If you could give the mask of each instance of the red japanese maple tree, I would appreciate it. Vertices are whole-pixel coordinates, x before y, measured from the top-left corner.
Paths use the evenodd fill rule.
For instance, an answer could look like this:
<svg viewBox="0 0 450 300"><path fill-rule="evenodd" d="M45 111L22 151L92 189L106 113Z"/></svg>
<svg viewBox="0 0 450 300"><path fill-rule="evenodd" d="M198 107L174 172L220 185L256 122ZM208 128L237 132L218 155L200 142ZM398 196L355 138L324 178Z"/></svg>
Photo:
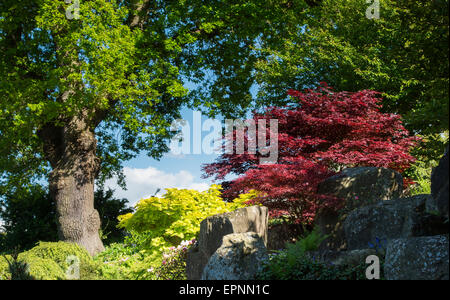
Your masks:
<svg viewBox="0 0 450 300"><path fill-rule="evenodd" d="M337 198L317 194L317 185L325 179L346 167L365 166L387 167L403 173L415 159L409 153L410 149L416 145L418 138L410 135L403 125L399 115L381 112L380 93L368 90L356 92L335 92L323 82L320 87L302 92L289 89L288 94L292 97L293 103L285 107L270 107L262 113L255 113L253 117L256 123L273 119L278 119L278 163L269 165L259 165L261 154L258 150L255 154L223 154L213 163L202 166L206 177L215 176L215 180L224 180L228 174L237 174L238 178L228 183L224 192L225 197L232 198L253 188L263 193L258 201L269 207L272 215L287 214L299 222L311 222L319 206L339 207L341 201ZM237 134L233 134L230 143L235 143ZM270 127L266 133L270 136ZM246 134L246 143L250 137Z"/></svg>

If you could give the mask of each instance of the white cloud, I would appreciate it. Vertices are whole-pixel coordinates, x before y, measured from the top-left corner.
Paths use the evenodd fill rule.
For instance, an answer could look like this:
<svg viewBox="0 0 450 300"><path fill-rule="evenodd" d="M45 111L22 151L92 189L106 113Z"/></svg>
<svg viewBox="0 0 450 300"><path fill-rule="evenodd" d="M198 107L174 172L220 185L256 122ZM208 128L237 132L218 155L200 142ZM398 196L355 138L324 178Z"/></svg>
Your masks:
<svg viewBox="0 0 450 300"><path fill-rule="evenodd" d="M164 194L166 188L193 189L201 191L207 190L209 188L209 184L205 182L195 182L195 177L190 172L183 170L176 173L167 173L153 167L149 167L144 169L125 167L124 169L124 173L126 177L127 189L126 191L120 188L117 184L116 178L109 180L105 183L106 188L111 188L115 190L115 198L125 198L129 200L129 204L132 206L137 203L140 199L147 198L153 195L159 187L161 190L158 195Z"/></svg>

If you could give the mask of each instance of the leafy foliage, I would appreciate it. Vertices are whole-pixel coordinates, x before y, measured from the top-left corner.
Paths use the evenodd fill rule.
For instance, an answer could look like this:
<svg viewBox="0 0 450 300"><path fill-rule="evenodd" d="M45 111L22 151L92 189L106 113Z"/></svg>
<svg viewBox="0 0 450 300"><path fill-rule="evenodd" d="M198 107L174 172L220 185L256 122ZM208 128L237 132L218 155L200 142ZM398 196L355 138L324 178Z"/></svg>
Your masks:
<svg viewBox="0 0 450 300"><path fill-rule="evenodd" d="M12 260L10 261L5 255L4 258L7 261L11 280L34 280L34 277L29 274L29 266L26 262L20 261L18 261L17 256L12 256Z"/></svg>
<svg viewBox="0 0 450 300"><path fill-rule="evenodd" d="M152 269L148 270L152 273L152 278L159 280L186 280L186 264L187 254L190 247L195 243L195 239L190 241L184 241L177 247L171 247L168 251L163 254L163 259L162 263L160 267L156 269Z"/></svg>
<svg viewBox="0 0 450 300"><path fill-rule="evenodd" d="M98 279L98 275L97 272L98 266L87 252L87 251L76 244L63 242L58 242L54 243L50 242L40 242L37 246L28 251L21 253L25 260L32 261L37 257L42 259L51 260L57 264L62 269L65 274L69 266L68 257L72 256L76 256L80 263L80 279L86 280L93 279Z"/></svg>
<svg viewBox="0 0 450 300"><path fill-rule="evenodd" d="M382 238L376 237L374 242L373 243L371 242L368 243L368 247L371 249L373 249L376 251L377 255L382 255L382 257L385 257L387 245L387 240L386 238Z"/></svg>
<svg viewBox="0 0 450 300"><path fill-rule="evenodd" d="M406 170L416 159L408 152L417 144L418 138L410 135L403 125L399 115L380 112L381 107L379 93L365 90L353 93L347 92L335 92L325 84L318 88L306 90L302 92L290 90L289 94L296 103L282 108L274 107L266 109L263 113L254 113L255 123L272 119L278 119L278 162L274 164L259 164L262 150L257 148L257 154L222 154L215 163L204 166L205 176L215 176L215 180L223 180L226 175L233 173L241 176L228 184L225 196L231 198L250 189L258 190L263 194L256 200L270 208L273 216L286 213L299 222L311 222L319 205L334 208L339 208L340 201L334 197L317 194L317 184L345 167L366 166L386 167L402 172ZM237 140L235 135L227 143L233 143ZM246 141L253 138L247 134ZM270 127L266 133L270 135Z"/></svg>
<svg viewBox="0 0 450 300"><path fill-rule="evenodd" d="M54 203L46 189L39 185L35 185L30 187L28 191L19 193L9 193L0 203L0 218L4 221L5 233L0 244L0 251L5 250L28 250L35 246L38 241L54 242L58 241L56 214L56 209ZM123 241L124 235L124 230L117 228L118 221L117 216L127 213L133 210L127 207L128 200L114 198L113 190L105 190L101 188L95 191L94 205L99 212L101 217L103 235L106 244Z"/></svg>
<svg viewBox="0 0 450 300"><path fill-rule="evenodd" d="M0 96L0 131L2 135L0 142L0 186L5 190L21 187L48 175L50 168L48 160L50 147L44 147L43 131L49 129L54 138L58 139L58 132L76 118L81 118L90 130L95 130L98 143L98 155L101 165L99 177L101 181L119 174L120 183L124 184L121 168L123 162L144 151L151 157L159 158L168 150L166 139L173 135L168 129L172 121L179 117L179 109L185 105L201 108L211 115L222 113L227 116L243 115L252 104L251 88L254 82L253 70L259 54L255 49L264 38L271 45L295 27L296 17L308 6L302 1L290 6L285 1L257 0L235 1L143 1L105 0L80 1L80 19L67 19L66 14L67 5L63 1L43 0L5 0L0 3ZM195 87L189 94L185 84L196 83Z"/></svg>
<svg viewBox="0 0 450 300"><path fill-rule="evenodd" d="M328 237L327 235L323 235L320 233L320 229L318 227L314 227L314 229L303 237L299 239L296 243L287 245L287 249L288 253L296 252L303 253L309 252L312 251L316 251L323 240L324 240Z"/></svg>
<svg viewBox="0 0 450 300"><path fill-rule="evenodd" d="M58 239L56 221L56 209L54 203L44 188L38 185L30 187L28 192L24 193L7 195L0 203L0 218L4 221L5 234L3 250L27 250L35 246L38 241L56 242Z"/></svg>
<svg viewBox="0 0 450 300"><path fill-rule="evenodd" d="M185 255L188 247L199 232L200 222L208 216L231 211L244 206L246 202L256 197L257 193L253 191L239 196L234 202L224 202L221 196L221 186L213 185L209 190L202 192L191 190L168 189L163 196L143 199L137 204L135 212L120 216L119 226L124 228L130 233L122 244L114 243L107 247L105 251L96 256L95 260L102 263L102 274L111 279L180 279L184 278Z"/></svg>
<svg viewBox="0 0 450 300"><path fill-rule="evenodd" d="M448 145L448 130L446 133L423 136L421 141L418 146L413 149L412 153L417 159L405 173L406 177L412 181L412 184L407 187L405 194L413 196L413 195L424 194L431 194L431 177L433 169L438 166L440 157L444 154L443 148L439 150L441 145Z"/></svg>
<svg viewBox="0 0 450 300"><path fill-rule="evenodd" d="M305 14L299 16L298 30L283 38L282 42L266 47L261 47L261 51L270 54L269 59L258 61L258 81L261 85L260 98L263 103L270 101L278 106L291 101L285 96L285 90L292 88L299 90L316 86L318 82L325 81L338 90L344 90L354 92L365 89L376 90L383 93L383 111L404 115L407 129L422 134L438 134L448 129L449 109L449 59L448 55L449 33L449 0L428 1L412 0L380 0L380 12L378 20L366 18L366 11L371 4L362 0L322 0L320 4L307 10Z"/></svg>
<svg viewBox="0 0 450 300"><path fill-rule="evenodd" d="M6 247L5 245L6 233L2 231L1 227L0 230L0 255L3 254L4 250Z"/></svg>
<svg viewBox="0 0 450 300"><path fill-rule="evenodd" d="M315 261L309 257L303 256L298 257L294 264L288 264L286 261L287 257L284 254L272 255L269 262L265 265L263 267L257 278L260 280L366 280L365 271L368 266L362 263L359 266L331 265L319 261Z"/></svg>
<svg viewBox="0 0 450 300"><path fill-rule="evenodd" d="M11 279L16 276L10 272L8 265L7 260L14 262L21 266L27 266L25 271L20 274L27 274L35 279L42 280L59 280L66 279L66 271L69 266L67 259L70 256L76 256L80 263L80 279L84 280L99 279L101 274L100 269L100 264L94 261L90 255L82 248L75 244L62 242L41 242L35 247L28 251L20 253L15 259L12 257L6 257L0 258L0 275L1 279Z"/></svg>
<svg viewBox="0 0 450 300"><path fill-rule="evenodd" d="M361 280L366 279L365 274L366 265L362 264L355 266L349 266L343 265L337 266L325 263L326 262L316 261L309 253L316 250L320 244L326 237L321 235L316 228L304 237L299 239L296 243L288 244L285 250L278 251L274 254L269 255L269 260L263 265L261 270L257 276L257 279L264 280Z"/></svg>
<svg viewBox="0 0 450 300"><path fill-rule="evenodd" d="M157 265L158 263L140 251L134 246L122 243L114 243L105 248L105 250L93 258L93 259L101 265L100 270L101 270L102 278L108 280L134 280L139 279L139 275L149 268L149 266Z"/></svg>
<svg viewBox="0 0 450 300"><path fill-rule="evenodd" d="M132 212L132 208L128 207L128 199L120 199L114 198L114 191L110 189L106 190L106 191L102 188L95 190L94 197L94 206L99 213L101 220L102 225L101 227L102 233L102 237L104 244L108 245L114 242L120 242L124 240L125 234L124 230L117 227L119 223L118 218L121 215L126 214Z"/></svg>
<svg viewBox="0 0 450 300"><path fill-rule="evenodd" d="M221 196L221 187L217 185L213 185L210 189L204 192L200 192L193 190L167 189L167 193L160 197L153 197L141 200L136 206L136 211L119 217L120 221L119 226L124 228L131 232L145 236L143 244L145 248L154 249L161 249L179 245L182 240L191 240L196 237L199 230L199 225L202 220L209 216L231 211L244 206L246 202L252 199L257 195L254 191L240 196L232 202L224 202Z"/></svg>
<svg viewBox="0 0 450 300"><path fill-rule="evenodd" d="M0 194L25 189L31 184L47 178L57 200L66 192L78 192L82 201L93 202L90 185L96 177L101 183L117 174L120 185L125 186L122 164L142 152L157 160L169 149L167 140L176 133L168 130L172 122L180 117L180 109L187 106L205 110L209 115L242 116L253 105L251 91L254 81L253 73L258 54L255 50L267 36L267 42L272 43L295 27L297 13L301 13L307 6L302 0L298 5L273 0L217 1L188 0L184 1L118 0L80 1L80 18L68 18L66 12L69 5L63 1L45 0L5 0L0 3L0 131ZM65 239L97 244L90 250L94 252L103 248L99 238L89 239L84 235L80 238L70 236L73 230L66 230L65 223L75 212L61 213L58 222ZM78 214L88 217L94 214L88 210L89 205L69 205ZM59 186L66 176L83 183L70 189L66 183ZM88 222L80 222L78 231L85 232ZM186 86L195 86L190 93Z"/></svg>

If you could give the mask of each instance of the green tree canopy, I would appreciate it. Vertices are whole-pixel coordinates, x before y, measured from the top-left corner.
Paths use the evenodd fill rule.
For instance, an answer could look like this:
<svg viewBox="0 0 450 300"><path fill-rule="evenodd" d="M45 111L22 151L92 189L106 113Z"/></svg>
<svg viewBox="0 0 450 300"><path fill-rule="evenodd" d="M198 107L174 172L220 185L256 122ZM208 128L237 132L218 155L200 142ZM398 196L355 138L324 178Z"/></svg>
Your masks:
<svg viewBox="0 0 450 300"><path fill-rule="evenodd" d="M308 18L302 20L303 25L300 32L293 32L280 43L261 50L269 56L269 60L259 60L258 65L258 82L261 86L259 99L264 103L271 102L282 105L288 101L286 90L291 88L301 90L315 85L322 80L337 90L356 91L366 89L372 89L383 93L384 100L383 107L386 112L399 113L404 117L407 128L421 134L436 134L448 130L449 114L449 33L448 0L425 1L411 0L380 0L379 20L375 18L369 19L366 15L367 9L378 1L352 0L323 0L320 4L309 10ZM440 154L444 151L441 145Z"/></svg>
<svg viewBox="0 0 450 300"><path fill-rule="evenodd" d="M255 50L259 45L272 44L296 28L298 19L309 7L304 1L254 0L212 1L190 0L82 0L67 4L61 0L3 0L0 4L0 155L0 185L5 189L29 186L31 181L47 176L50 184L50 193L56 204L60 239L78 243L94 254L103 249L98 233L100 219L93 205L94 178L102 180L120 172L122 162L142 151L157 159L167 150L166 139L171 136L168 125L179 116L179 110L184 105L203 108L211 115L220 113L226 116L242 116L252 103L250 90L254 83L253 78L254 67L261 53ZM187 82L195 83L199 88L189 93L184 87ZM71 10L75 4L79 4L79 13Z"/></svg>

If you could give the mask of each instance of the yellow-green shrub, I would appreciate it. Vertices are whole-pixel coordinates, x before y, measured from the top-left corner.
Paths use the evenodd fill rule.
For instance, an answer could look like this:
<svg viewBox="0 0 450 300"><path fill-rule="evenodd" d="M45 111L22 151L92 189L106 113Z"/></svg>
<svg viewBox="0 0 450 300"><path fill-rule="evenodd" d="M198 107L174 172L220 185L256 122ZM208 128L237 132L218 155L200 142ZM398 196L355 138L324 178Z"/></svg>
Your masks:
<svg viewBox="0 0 450 300"><path fill-rule="evenodd" d="M86 280L91 279L97 279L99 264L95 262L85 249L74 243L60 242L40 242L37 246L28 251L24 252L23 255L34 257L38 257L55 261L65 272L69 266L67 259L70 256L76 256L80 263L80 279Z"/></svg>
<svg viewBox="0 0 450 300"><path fill-rule="evenodd" d="M209 190L201 192L195 190L177 189L167 189L167 192L161 197L153 197L141 200L135 207L136 211L119 217L119 226L126 229L135 235L145 235L145 248L149 250L154 250L160 254L168 248L172 246L176 246L183 240L191 240L196 237L200 227L200 222L207 217L213 215L228 212L245 206L246 202L256 197L258 193L254 192L243 194L232 202L225 202L221 197L221 186L213 184Z"/></svg>
<svg viewBox="0 0 450 300"><path fill-rule="evenodd" d="M0 256L0 280L5 280L9 278L10 272L9 274L9 269L7 261L4 256ZM11 261L12 257L8 255L6 256L9 261Z"/></svg>
<svg viewBox="0 0 450 300"><path fill-rule="evenodd" d="M67 259L70 256L76 256L80 263L80 279L98 279L100 263L94 261L84 248L82 248L76 244L63 242L40 242L37 246L27 251L23 252L18 255L18 261L22 261L27 263L29 267L29 274L33 276L35 279L48 280L53 280L66 279L66 271L69 266ZM2 279L6 279L10 277L8 265L6 260L3 256L0 260L0 275ZM13 260L10 256L8 260Z"/></svg>
<svg viewBox="0 0 450 300"><path fill-rule="evenodd" d="M132 255L119 255L119 257L114 259L108 259L109 246L108 248L107 246L106 253L102 253L95 258L103 264L100 269L101 277L108 280L138 280L153 279L150 272L146 271L152 267L159 266L161 262L156 251L141 251Z"/></svg>
<svg viewBox="0 0 450 300"><path fill-rule="evenodd" d="M38 257L33 256L29 256L20 254L18 260L18 261L22 262L26 262L28 266L27 271L34 279L39 280L60 280L65 279L65 274L63 270L57 263L50 259L46 259ZM3 280L10 279L11 274L9 270L9 265L5 257L0 257L0 279ZM14 259L10 256L6 256L10 263Z"/></svg>
<svg viewBox="0 0 450 300"><path fill-rule="evenodd" d="M29 267L29 274L34 278L38 280L62 280L66 279L65 273L61 266L51 259L47 258L43 258L29 255L23 255L19 257L19 261L25 261Z"/></svg>

